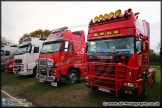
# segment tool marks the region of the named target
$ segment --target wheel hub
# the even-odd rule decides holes
[[[70,78],[71,82],[75,82],[76,80],[76,74],[74,73],[73,72],[70,76]]]

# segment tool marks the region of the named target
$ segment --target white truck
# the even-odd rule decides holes
[[[22,44],[19,45],[18,50],[15,56],[14,57],[14,66],[13,70],[14,74],[27,75],[31,75],[35,76],[37,68],[35,60],[36,61],[38,59],[40,50],[42,47],[42,43],[47,39],[43,38],[39,38],[41,39],[28,37],[23,40]]]
[[[11,45],[1,45],[1,70],[4,70],[4,66],[8,64],[7,63],[6,61],[10,59],[13,59],[15,54],[16,54],[17,50],[17,46],[19,45],[14,44],[16,45],[13,44],[9,44]]]

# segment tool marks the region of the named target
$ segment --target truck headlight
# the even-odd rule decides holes
[[[48,59],[48,62],[47,63],[49,67],[53,67],[54,63],[55,62],[51,59]]]
[[[13,65],[9,65],[9,67],[15,67]]]
[[[127,87],[134,87],[135,86],[134,83],[124,83],[124,86]]]
[[[87,76],[84,78],[87,80],[90,78]]]

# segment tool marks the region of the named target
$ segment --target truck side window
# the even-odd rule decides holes
[[[34,49],[34,53],[39,53],[39,46],[35,46]]]
[[[6,51],[5,54],[5,56],[9,56],[10,55],[10,51]]]
[[[137,53],[143,52],[142,51],[142,42],[140,41],[136,41],[136,49]]]

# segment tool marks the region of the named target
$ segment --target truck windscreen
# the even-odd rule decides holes
[[[30,46],[31,45],[23,45],[25,46],[20,46],[18,49],[17,54],[21,54],[29,52]]]
[[[118,38],[112,38],[99,40],[89,41],[88,44],[88,49],[87,53],[88,55],[95,54],[133,54],[134,52],[134,41],[135,43],[134,39],[136,38],[132,37],[122,37]]]
[[[48,43],[44,43],[42,49],[40,53],[49,53],[59,51],[61,43],[62,42],[46,42]]]

